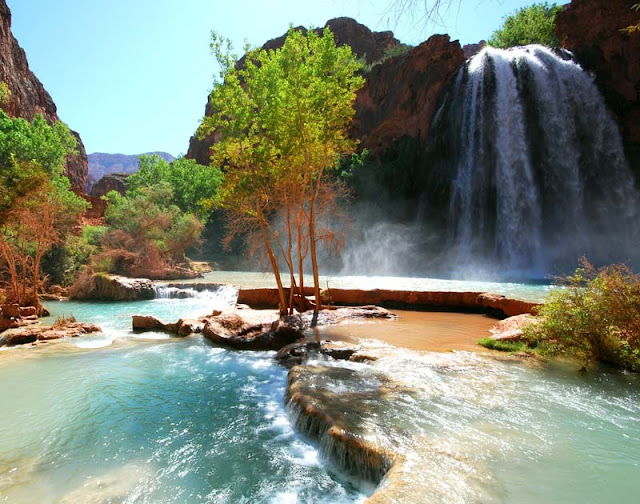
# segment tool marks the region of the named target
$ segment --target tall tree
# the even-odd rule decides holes
[[[319,233],[319,212],[341,194],[331,177],[342,156],[353,151],[357,144],[347,136],[347,128],[354,114],[355,93],[365,82],[357,73],[359,65],[349,46],[337,47],[332,32],[327,28],[320,34],[311,29],[307,34],[291,29],[282,48],[268,51],[260,49],[248,50],[241,66],[231,54],[229,43],[213,34],[212,49],[221,67],[221,79],[215,85],[210,97],[212,115],[204,119],[200,129],[201,137],[215,132],[218,140],[212,147],[214,164],[225,167],[226,172],[222,190],[222,203],[233,215],[232,231],[259,232],[278,286],[281,313],[292,312],[292,297],[286,298],[277,257],[281,256],[289,271],[292,291],[296,286],[294,248],[298,256],[299,283],[303,284],[302,262],[306,255],[310,257],[314,280],[315,310],[321,309],[317,253],[319,243],[334,236],[330,233]],[[275,226],[276,215],[284,225]]]

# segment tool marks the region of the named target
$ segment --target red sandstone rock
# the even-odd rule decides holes
[[[563,47],[572,51],[582,66],[595,74],[596,82],[603,93],[608,106],[618,118],[628,156],[636,174],[640,176],[640,33],[627,34],[621,33],[620,29],[636,23],[640,17],[638,11],[632,11],[631,7],[638,0],[573,0],[556,18],[556,33]]]
[[[104,176],[94,184],[91,190],[91,196],[98,198],[105,195],[112,190],[116,191],[124,195],[127,189],[127,179],[130,174],[124,173],[113,173]]]
[[[529,313],[535,309],[537,303],[511,299],[495,294],[471,292],[423,291],[405,291],[378,289],[368,290],[346,289],[331,289],[326,292],[333,305],[345,305],[350,306],[373,305],[395,308],[418,309],[426,309],[440,311],[464,311],[485,313],[500,318]],[[238,303],[242,303],[254,308],[277,308],[279,304],[277,289],[260,288],[258,289],[240,289],[238,297]]]
[[[356,112],[352,128],[352,136],[362,140],[361,146],[368,149],[372,158],[378,158],[386,151],[394,148],[395,143],[406,136],[415,138],[422,142],[427,139],[432,118],[438,104],[442,92],[449,83],[465,60],[464,54],[457,41],[451,42],[448,35],[435,35],[403,55],[391,58],[380,64],[373,67],[362,90],[358,93],[355,106]]]
[[[521,314],[523,315],[512,316],[497,323],[490,331],[492,334],[491,338],[495,340],[506,341],[521,341],[523,334],[523,328],[531,324],[536,322],[536,318],[528,314]]]
[[[40,114],[51,124],[59,121],[56,106],[51,97],[42,84],[29,68],[28,62],[25,53],[11,32],[11,13],[5,0],[0,0],[0,82],[6,82],[11,93],[8,103],[1,106],[9,116],[22,117],[28,120],[32,120],[36,114]],[[66,173],[70,180],[73,187],[85,192],[88,173],[87,157],[84,146],[78,134],[73,132],[78,142],[77,146],[78,154],[67,160]]]

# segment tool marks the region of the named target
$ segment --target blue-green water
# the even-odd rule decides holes
[[[360,502],[372,491],[341,474],[322,455],[316,443],[298,435],[283,402],[287,371],[275,364],[272,352],[234,352],[209,345],[199,336],[179,340],[152,333],[141,338],[130,333],[131,314],[153,314],[168,321],[205,314],[229,301],[228,293],[220,292],[189,299],[164,299],[127,303],[48,303],[53,315],[68,315],[103,326],[104,334],[74,339],[65,344],[34,349],[0,350],[0,502],[253,503]],[[330,381],[325,384],[343,403],[344,414],[354,410],[350,398],[385,375],[391,385],[358,416],[373,440],[388,444],[405,457],[399,486],[390,483],[398,502],[599,503],[636,503],[640,490],[640,377],[602,370],[579,376],[574,368],[538,369],[464,352],[441,354],[379,348],[381,359],[371,364],[332,363],[354,369],[364,378],[357,383]]]
[[[0,502],[142,502],[147,503],[240,502],[354,502],[363,498],[345,479],[327,469],[314,445],[296,434],[283,407],[286,370],[275,363],[272,352],[237,353],[208,345],[202,338],[166,339],[157,333],[158,341],[132,341],[128,331],[132,313],[153,314],[172,321],[180,316],[211,312],[211,299],[166,299],[143,302],[121,303],[49,303],[53,315],[74,314],[76,318],[101,324],[105,335],[71,340],[79,347],[106,345],[115,337],[125,340],[98,350],[54,348],[48,351],[8,350],[0,364]]]

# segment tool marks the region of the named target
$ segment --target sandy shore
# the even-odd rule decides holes
[[[447,352],[452,350],[469,351],[487,351],[476,343],[479,339],[489,336],[489,329],[497,323],[496,319],[484,315],[446,312],[420,312],[396,310],[391,311],[400,317],[396,320],[381,320],[342,324],[318,328],[319,336],[325,338],[352,341],[360,339],[376,339],[398,347],[421,351]]]

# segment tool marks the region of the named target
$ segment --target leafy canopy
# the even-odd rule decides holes
[[[292,306],[284,297],[276,254],[281,254],[289,269],[292,287],[294,283],[293,247],[295,241],[300,265],[299,281],[302,286],[302,259],[309,249],[316,289],[316,306],[320,306],[315,243],[336,236],[327,229],[318,232],[318,219],[324,208],[333,208],[339,193],[332,184],[330,175],[336,172],[342,156],[353,152],[357,143],[349,138],[347,130],[354,113],[355,92],[364,84],[364,78],[357,73],[361,68],[349,46],[337,47],[332,32],[326,27],[321,34],[311,29],[305,34],[290,28],[283,46],[277,50],[246,49],[245,57],[240,63],[231,52],[232,48],[229,42],[213,33],[211,48],[221,68],[220,81],[215,84],[209,100],[211,115],[205,118],[199,130],[200,138],[213,134],[217,142],[211,146],[213,165],[225,167],[225,178],[221,191],[221,201],[233,217],[232,233],[259,233],[278,284],[282,313]],[[277,215],[284,221],[284,229],[273,224]]]
[[[66,157],[75,152],[76,140],[65,124],[59,121],[52,125],[48,124],[42,116],[38,115],[30,122],[22,118],[11,118],[5,112],[0,110],[0,215],[4,214],[18,198],[34,192],[38,188],[50,180],[55,180],[62,177]],[[55,188],[61,189],[64,182],[53,183]]]
[[[218,205],[218,190],[223,178],[222,173],[218,168],[204,166],[197,164],[195,160],[180,158],[170,163],[156,155],[142,155],[139,159],[139,170],[128,177],[128,197],[138,195],[143,188],[150,187],[163,183],[168,184],[172,190],[171,204],[175,205],[183,212],[194,214],[204,222],[208,219],[211,213]]]
[[[555,4],[548,5],[547,1],[519,9],[513,14],[505,18],[502,27],[494,32],[487,43],[493,47],[505,49],[516,46],[532,44],[539,44],[552,47],[560,45],[555,33],[555,18],[561,7]]]

